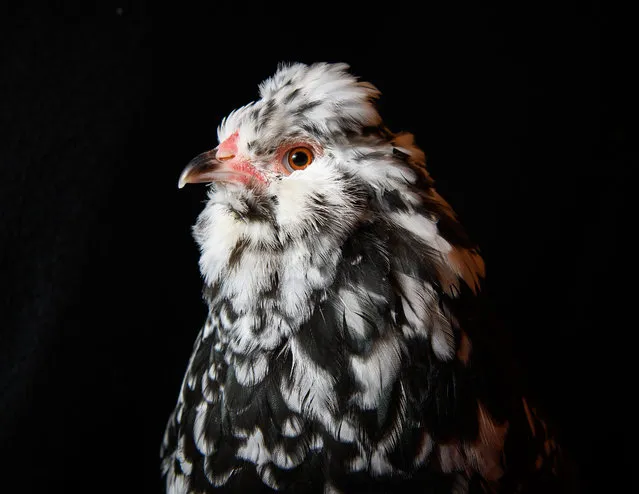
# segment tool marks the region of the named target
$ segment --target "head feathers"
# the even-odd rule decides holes
[[[300,134],[314,134],[317,139],[330,140],[348,133],[356,132],[365,127],[375,127],[382,123],[373,101],[381,94],[372,84],[358,81],[356,77],[348,72],[349,65],[342,63],[337,64],[319,63],[308,65],[296,63],[293,64],[280,64],[276,73],[259,85],[260,99],[233,112],[222,122],[218,129],[218,138],[221,142],[238,129],[249,140],[273,140],[280,136],[293,133]]]

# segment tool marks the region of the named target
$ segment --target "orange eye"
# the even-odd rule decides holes
[[[290,150],[285,156],[285,164],[290,171],[302,170],[311,164],[313,160],[313,154],[312,150],[306,147],[297,147]]]

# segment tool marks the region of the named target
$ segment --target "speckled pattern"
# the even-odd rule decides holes
[[[546,426],[515,391],[489,379],[483,365],[494,366],[475,347],[475,339],[491,338],[491,327],[466,329],[463,298],[474,297],[484,276],[484,262],[443,198],[436,192],[425,168],[424,155],[409,134],[394,134],[384,126],[373,102],[380,95],[375,87],[349,74],[347,64],[284,65],[260,86],[260,99],[234,112],[222,122],[217,134],[221,143],[233,135],[233,160],[251,163],[268,181],[214,183],[193,232],[201,250],[200,267],[210,314],[195,343],[175,411],[171,415],[162,446],[162,468],[170,494],[222,491],[365,492],[399,488],[417,492],[503,492],[558,491],[562,475],[558,448]],[[280,151],[301,143],[319,151],[308,168],[288,174],[276,172]],[[224,166],[211,155],[211,167]]]

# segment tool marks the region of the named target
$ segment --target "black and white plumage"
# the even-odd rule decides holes
[[[239,492],[395,492],[562,492],[558,449],[544,423],[508,379],[507,360],[491,347],[491,330],[472,314],[484,266],[475,244],[465,235],[450,206],[438,195],[425,168],[425,156],[408,133],[394,134],[385,127],[374,105],[379,90],[349,74],[347,64],[281,65],[275,75],[260,85],[260,99],[231,113],[218,128],[219,147],[198,157],[184,170],[180,183],[211,182],[208,201],[194,228],[209,312],[191,356],[175,410],[170,417],[162,445],[162,469],[168,493]]]

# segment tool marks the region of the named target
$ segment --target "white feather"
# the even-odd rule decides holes
[[[302,351],[296,338],[291,338],[287,344],[287,348],[291,355],[293,362],[290,376],[284,376],[280,388],[284,399],[291,410],[324,422],[328,416],[332,422],[333,411],[336,409],[337,397],[334,390],[335,380],[333,376],[325,370],[318,366]]]
[[[259,353],[252,358],[240,359],[236,360],[234,367],[236,379],[243,386],[254,386],[262,381],[267,375],[269,368],[269,362],[267,356],[263,353]]]
[[[290,438],[298,437],[301,433],[303,429],[303,423],[302,419],[298,416],[291,416],[287,418],[282,426],[282,436]]]
[[[370,354],[364,357],[354,356],[351,360],[350,366],[352,374],[358,382],[362,390],[355,395],[355,402],[364,409],[373,409],[378,406],[382,393],[395,381],[401,366],[402,353],[401,344],[398,337],[390,333],[387,337],[376,343]]]
[[[246,439],[243,445],[239,447],[236,456],[243,459],[251,462],[257,465],[263,465],[270,461],[271,461],[271,455],[264,443],[263,435],[260,429],[256,427],[249,435]]]
[[[206,403],[200,403],[196,408],[196,417],[194,421],[193,435],[195,444],[198,450],[205,456],[213,454],[216,450],[216,445],[211,441],[207,440],[205,435],[206,421],[208,406]]]

